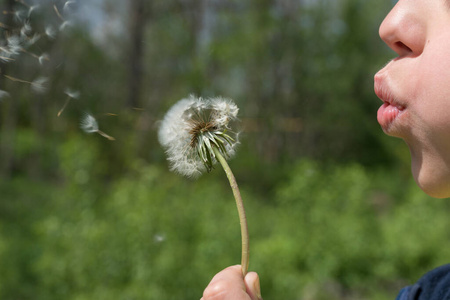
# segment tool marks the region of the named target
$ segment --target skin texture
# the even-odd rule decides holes
[[[393,103],[394,108],[401,108],[397,115],[384,115],[379,112],[378,119],[385,133],[403,139],[409,147],[411,155],[411,167],[414,178],[421,189],[431,196],[439,198],[450,197],[450,60],[448,54],[448,50],[450,46],[450,14],[448,4],[445,0],[400,0],[387,16],[381,25],[379,31],[380,36],[385,43],[399,55],[375,75],[375,91],[382,100]]]
[[[379,33],[383,41],[398,55],[375,75],[375,92],[384,103],[378,113],[378,121],[386,134],[404,139],[410,150],[412,173],[419,187],[431,196],[439,198],[450,197],[450,58],[449,54],[450,44],[450,0],[399,0],[380,26]],[[258,275],[252,271],[243,280],[240,265],[224,269],[214,277],[204,292],[202,300],[258,300],[259,282]]]
[[[204,292],[201,300],[262,300],[258,275],[254,272],[249,272],[243,280],[242,270],[240,265],[236,265],[227,268],[215,275]]]

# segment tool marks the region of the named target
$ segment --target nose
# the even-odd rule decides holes
[[[420,16],[420,12],[416,11],[415,7],[408,4],[408,0],[399,0],[383,21],[379,29],[379,34],[382,40],[401,57],[406,56],[420,55],[423,50],[426,33],[424,23]]]

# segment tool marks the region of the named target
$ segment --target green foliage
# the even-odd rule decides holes
[[[0,265],[3,269],[0,293],[2,299],[126,299],[198,299],[212,276],[226,266],[240,263],[240,232],[235,204],[224,174],[218,169],[196,181],[180,178],[158,167],[135,161],[132,172],[108,183],[90,178],[99,166],[95,147],[77,139],[61,148],[61,163],[67,175],[65,185],[50,187],[29,184],[25,179],[17,180],[12,187],[0,186],[10,202],[2,202],[3,217],[0,222]],[[274,192],[263,199],[250,186],[240,185],[248,214],[251,241],[250,269],[260,273],[263,293],[266,299],[298,299],[308,297],[312,299],[379,299],[393,297],[401,286],[415,280],[427,270],[445,262],[448,246],[447,236],[449,203],[444,200],[433,200],[426,197],[409,181],[387,171],[370,171],[359,165],[328,165],[303,159],[292,166],[286,175],[287,180],[278,182]],[[29,185],[29,196],[24,196],[20,189],[24,184]],[[393,191],[395,186],[405,187],[396,195]],[[73,151],[77,151],[77,159],[73,160]]]

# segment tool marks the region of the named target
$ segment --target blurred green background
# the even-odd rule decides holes
[[[0,89],[10,94],[0,99],[0,299],[16,300],[91,299],[199,299],[211,278],[221,269],[240,262],[240,230],[236,208],[226,177],[220,168],[193,181],[168,172],[165,156],[156,139],[157,123],[172,104],[190,94],[206,97],[220,95],[234,99],[239,106],[242,126],[241,144],[236,157],[229,162],[236,175],[246,206],[251,240],[250,269],[259,272],[264,299],[394,299],[400,288],[417,280],[425,271],[447,262],[449,245],[449,201],[429,198],[415,186],[409,171],[409,153],[402,141],[384,135],[375,118],[380,102],[373,93],[373,74],[394,55],[378,38],[378,26],[393,4],[391,0],[256,0],[240,1],[205,0],[105,1],[1,0],[0,37],[2,56],[11,36],[22,36],[27,40],[39,33],[40,39],[11,60],[1,59]],[[83,133],[78,124],[85,111],[96,117],[101,130],[117,139],[112,142],[99,135]],[[40,76],[49,77],[47,92],[35,94],[26,82]],[[71,100],[59,118],[57,114],[67,100],[66,89],[80,91],[80,98]],[[37,60],[45,52],[50,60]],[[31,25],[31,30],[24,32],[24,24]]]

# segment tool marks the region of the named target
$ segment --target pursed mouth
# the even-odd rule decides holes
[[[382,78],[376,74],[375,79],[374,89],[376,94],[383,102],[377,113],[377,119],[384,131],[388,133],[394,122],[404,111],[406,109],[405,105],[399,103],[395,96],[385,83],[384,85]]]

